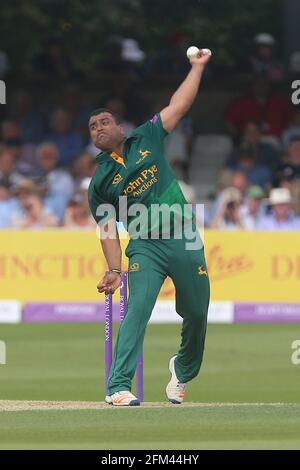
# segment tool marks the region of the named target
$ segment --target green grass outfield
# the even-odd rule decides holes
[[[145,345],[145,405],[138,408],[126,408],[118,409],[91,403],[77,404],[76,409],[66,409],[66,401],[102,402],[104,394],[104,359],[103,324],[20,324],[22,325],[0,325],[0,340],[5,341],[7,349],[7,365],[0,365],[0,409],[15,411],[0,411],[0,449],[277,449],[300,449],[300,367],[291,363],[291,344],[296,339],[300,339],[300,327],[296,325],[209,325],[204,362],[200,376],[188,385],[185,404],[177,406],[165,405],[164,389],[169,377],[167,366],[170,355],[176,351],[179,341],[180,325],[149,325]],[[59,401],[51,405],[49,410],[40,410],[40,405],[27,401]],[[16,406],[11,400],[22,400]],[[17,411],[22,405],[28,411]]]

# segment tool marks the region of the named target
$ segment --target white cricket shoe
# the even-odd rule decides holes
[[[140,401],[129,391],[121,391],[113,394],[111,396],[107,395],[105,398],[105,402],[114,406],[140,406]]]
[[[169,370],[171,374],[171,378],[168,384],[167,383],[166,392],[167,398],[171,403],[176,404],[181,404],[183,401],[185,394],[185,390],[186,384],[184,383],[180,383],[176,375],[174,362],[175,362],[176,355],[172,357],[171,358],[169,362]]]
[[[106,395],[105,398],[105,402],[108,404],[112,404],[112,400],[110,396],[108,395]]]

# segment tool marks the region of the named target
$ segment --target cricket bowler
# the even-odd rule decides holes
[[[94,144],[101,152],[96,158],[98,165],[89,187],[89,202],[91,211],[100,229],[102,249],[108,265],[108,271],[97,286],[98,293],[113,294],[121,284],[121,249],[116,224],[126,216],[130,240],[126,249],[126,255],[129,259],[128,270],[129,296],[127,314],[120,327],[114,351],[114,358],[109,377],[109,395],[104,399],[113,406],[137,406],[141,403],[131,392],[131,383],[135,372],[137,360],[143,346],[145,331],[162,284],[167,276],[173,280],[176,293],[176,312],[183,318],[180,351],[169,360],[170,379],[166,387],[166,398],[175,405],[183,402],[187,383],[197,376],[202,362],[206,331],[209,300],[209,284],[203,246],[199,243],[199,249],[188,249],[186,233],[179,237],[175,234],[178,221],[170,221],[170,237],[165,237],[165,229],[158,218],[151,217],[155,205],[183,208],[187,203],[172,171],[164,156],[164,137],[175,128],[179,121],[189,110],[197,94],[204,68],[210,58],[210,50],[200,49],[197,54],[190,57],[191,69],[172,97],[168,105],[150,120],[134,130],[130,137],[125,138],[118,116],[104,108],[97,109],[91,115],[89,121],[90,136]],[[136,223],[137,217],[132,209],[137,203],[147,210],[146,228]],[[115,209],[115,216],[107,217],[102,209],[111,206]],[[111,227],[115,228],[115,236],[106,236]],[[122,208],[125,197],[127,205],[127,214]],[[157,236],[151,238],[153,228]],[[183,215],[181,222],[190,218]],[[201,238],[195,229],[196,237]]]

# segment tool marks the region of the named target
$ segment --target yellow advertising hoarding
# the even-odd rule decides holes
[[[0,231],[0,299],[16,299],[23,302],[46,301],[94,301],[101,300],[95,286],[107,267],[100,248],[100,243],[95,232],[55,230],[51,231],[4,231]],[[242,302],[300,302],[300,234],[296,232],[292,233],[246,232],[223,232],[206,230],[205,235],[205,250],[212,287],[212,300],[218,300]],[[160,300],[171,300],[175,294],[171,279],[167,279],[160,294]],[[123,269],[127,269],[127,258],[123,257]],[[122,240],[122,246],[124,250],[128,240]]]

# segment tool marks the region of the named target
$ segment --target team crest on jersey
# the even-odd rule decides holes
[[[207,270],[204,269],[202,265],[201,264],[198,268],[198,275],[201,276],[206,275],[207,277]]]
[[[151,151],[147,150],[141,150],[140,148],[139,153],[141,156],[136,162],[136,164],[139,164],[140,163],[147,157],[151,154]]]
[[[130,265],[129,270],[129,272],[135,272],[139,271],[140,265],[139,267],[139,263],[132,263],[134,264]]]
[[[123,179],[121,175],[120,174],[116,174],[112,182],[113,185],[116,185],[120,183]]]

